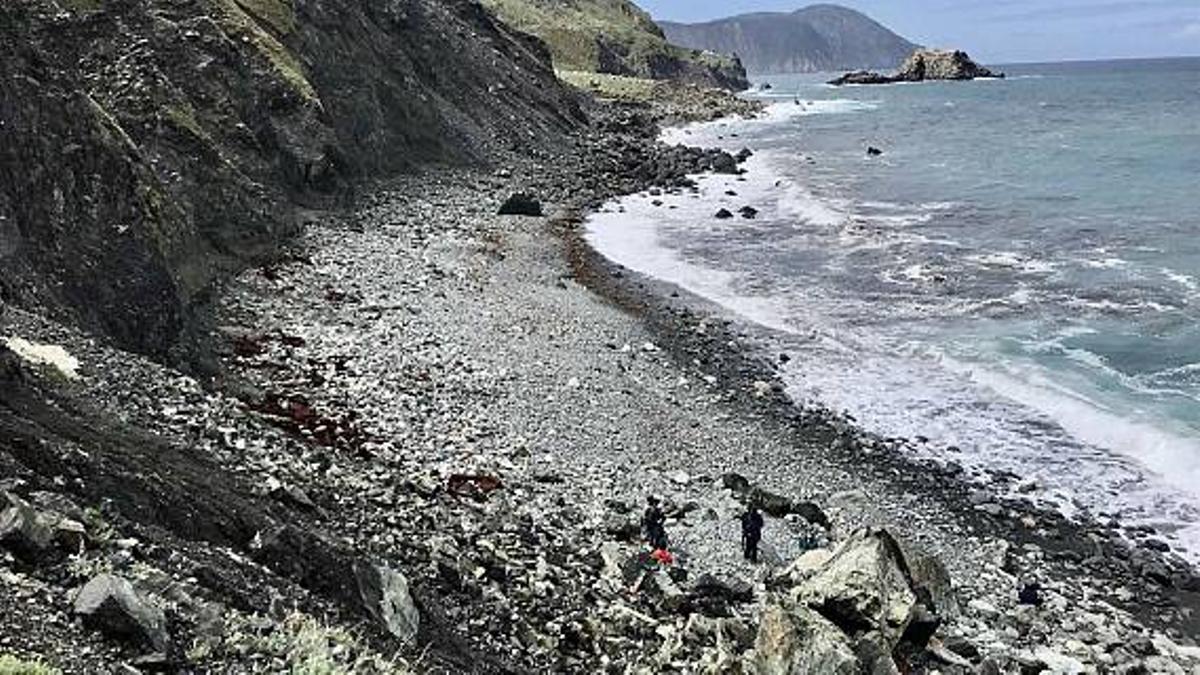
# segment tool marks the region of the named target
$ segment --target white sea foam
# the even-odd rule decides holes
[[[935,243],[963,250],[961,242],[923,237],[925,220],[930,214],[962,207],[953,201],[911,205],[882,201],[860,204],[830,198],[819,188],[788,178],[786,154],[756,150],[743,177],[711,176],[699,180],[699,194],[636,195],[611,205],[587,222],[587,239],[599,252],[631,269],[680,286],[777,332],[799,356],[785,373],[792,395],[849,411],[866,428],[889,436],[925,436],[934,440],[922,450],[941,457],[948,446],[957,446],[956,459],[970,466],[1010,470],[1043,486],[1039,498],[1069,513],[1081,508],[1173,530],[1196,559],[1200,557],[1200,442],[1165,419],[1127,408],[1084,378],[1089,372],[1139,394],[1158,395],[1157,381],[1137,381],[1116,371],[1100,355],[1062,342],[1097,330],[1085,325],[1065,326],[1043,345],[1024,344],[1029,353],[1015,355],[977,340],[967,356],[930,338],[911,343],[874,323],[859,331],[841,319],[882,311],[894,319],[1007,317],[1036,302],[1118,313],[1154,306],[1154,300],[1125,301],[1070,298],[1069,292],[1039,288],[1040,279],[1026,277],[1004,296],[935,297],[929,293],[943,263],[917,257]],[[726,236],[743,238],[755,232],[769,233],[774,244],[828,247],[815,264],[835,276],[854,272],[853,255],[892,261],[885,272],[870,275],[907,286],[883,310],[862,298],[841,296],[820,284],[783,285],[786,281],[687,254],[673,242],[720,241]],[[750,141],[740,136],[757,125],[785,124],[801,114],[833,114],[865,109],[833,101],[822,109],[788,102],[773,105],[764,120],[709,124],[667,134],[702,146],[723,135],[725,145]],[[973,252],[949,258],[951,276],[963,260],[993,274],[1042,275],[1059,271],[1052,261],[1016,251]],[[1096,248],[1075,264],[1121,271],[1130,265],[1106,250]],[[734,211],[746,203],[761,210],[758,220],[712,218],[719,206]],[[1161,277],[1194,291],[1194,278],[1163,268]],[[1037,361],[1041,358],[1073,364],[1052,372]],[[1188,376],[1183,371],[1164,375],[1164,382]]]
[[[757,128],[781,124],[807,116],[854,113],[875,110],[878,106],[878,102],[849,99],[829,99],[807,100],[797,99],[793,102],[779,102],[768,105],[759,117],[744,119],[722,119],[714,121],[693,123],[665,129],[661,132],[659,140],[669,145],[713,146],[720,145],[719,140],[732,134],[742,134]]]

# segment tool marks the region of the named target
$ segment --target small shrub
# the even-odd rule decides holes
[[[48,665],[43,660],[30,661],[22,660],[8,654],[2,654],[0,658],[0,675],[62,675],[62,671]]]

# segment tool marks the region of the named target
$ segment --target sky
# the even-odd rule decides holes
[[[1200,0],[834,0],[840,4],[860,10],[911,41],[929,46],[961,48],[979,60],[993,63],[1175,56],[1200,56]],[[751,11],[790,11],[811,3],[807,0],[633,0],[659,20],[702,21]]]

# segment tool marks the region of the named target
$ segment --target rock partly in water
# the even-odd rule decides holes
[[[976,63],[962,50],[952,50],[922,49],[914,52],[902,65],[897,76],[901,81],[952,80],[967,80],[979,78],[1004,77]]]
[[[714,215],[715,218],[720,219],[728,219],[733,218],[733,214],[727,209],[721,207]]]
[[[857,71],[848,73],[828,82],[834,86],[888,84],[900,82],[920,82],[930,80],[968,80],[980,78],[1004,78],[1003,73],[995,73],[973,61],[964,51],[955,50],[919,49],[909,56],[894,76],[868,71]]]
[[[85,624],[109,635],[150,647],[165,653],[170,649],[170,639],[163,611],[142,597],[127,580],[111,574],[100,574],[89,581],[79,592],[74,601],[74,613],[82,617]]]

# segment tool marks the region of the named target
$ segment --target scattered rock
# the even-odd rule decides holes
[[[818,614],[802,606],[786,609],[778,605],[770,605],[764,611],[761,618],[754,651],[754,665],[757,673],[767,674],[801,675],[806,674],[855,675],[860,674],[860,664],[848,639],[837,627]]]
[[[389,633],[403,642],[410,643],[416,638],[420,627],[420,614],[410,593],[408,581],[404,575],[386,566],[377,564],[362,564],[355,566],[354,572],[362,605],[380,624]]]
[[[878,148],[873,146],[869,146],[866,151],[868,156],[876,157],[877,156],[881,156],[884,154],[882,150]]]
[[[151,647],[161,652],[169,652],[170,640],[163,611],[138,594],[130,583],[123,578],[110,574],[101,574],[90,579],[77,594],[74,601],[74,613],[82,618],[85,624],[95,629],[115,637]]]
[[[756,208],[747,205],[738,210],[743,218],[748,219],[755,219],[759,212]]]
[[[733,213],[727,209],[721,208],[715,213],[714,217],[718,219],[729,219],[733,218]]]
[[[907,568],[901,549],[892,536],[884,530],[860,530],[853,534],[837,548],[829,562],[798,586],[795,592],[796,597],[851,635],[868,632],[878,632],[890,649],[896,645],[907,627],[916,599],[909,582]]]
[[[54,541],[54,532],[42,516],[25,501],[9,492],[2,495],[10,505],[0,513],[0,546],[9,550],[17,557],[28,562],[34,562],[47,554],[52,548]]]
[[[501,215],[509,215],[533,217],[539,217],[543,215],[543,208],[540,201],[524,193],[513,193],[501,206],[498,212]]]

